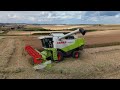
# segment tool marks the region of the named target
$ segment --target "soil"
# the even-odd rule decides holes
[[[86,47],[82,52],[81,50],[81,54],[80,58],[76,59],[72,58],[65,58],[65,60],[61,62],[57,63],[53,62],[52,65],[52,67],[44,70],[35,71],[33,68],[33,64],[32,66],[29,62],[30,59],[32,59],[26,52],[24,49],[24,48],[26,45],[30,45],[35,48],[41,51],[43,50],[41,42],[36,38],[39,36],[4,36],[4,37],[0,39],[0,52],[1,50],[0,57],[0,78],[3,79],[64,79],[109,79],[107,78],[119,79],[120,77],[120,45],[112,46],[100,47],[88,48]],[[117,33],[120,31],[114,31],[114,32],[111,30],[112,33],[97,34],[86,34],[85,38],[86,42],[86,45],[91,46],[89,45],[102,44],[104,45],[105,43],[109,44],[111,43],[120,42],[120,33]]]

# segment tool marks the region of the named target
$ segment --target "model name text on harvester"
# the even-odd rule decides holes
[[[65,44],[66,42],[67,41],[63,41],[61,42],[57,42],[57,44]]]

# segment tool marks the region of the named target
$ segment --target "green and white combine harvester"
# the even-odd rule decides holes
[[[33,61],[31,62],[33,62],[35,66],[33,67],[36,69],[41,69],[47,66],[47,64],[50,64],[52,60],[53,61],[59,62],[63,60],[64,60],[64,58],[68,56],[72,56],[74,58],[79,58],[80,54],[80,51],[83,50],[84,44],[85,46],[85,41],[83,37],[79,38],[77,38],[73,35],[79,33],[80,33],[84,36],[86,32],[83,28],[79,28],[81,29],[78,29],[67,34],[59,33],[52,33],[48,36],[42,36],[37,38],[40,39],[42,43],[43,48],[45,49],[41,52],[35,49],[29,45],[26,46],[25,49],[28,53],[31,57],[32,55]]]

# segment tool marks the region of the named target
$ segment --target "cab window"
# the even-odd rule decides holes
[[[65,37],[65,39],[75,39],[74,36],[67,36],[69,37]]]
[[[46,39],[42,39],[42,43],[43,47],[48,48],[53,48],[53,45],[52,38],[44,38]]]

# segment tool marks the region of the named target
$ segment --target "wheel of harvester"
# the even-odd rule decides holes
[[[80,54],[78,51],[74,51],[72,54],[72,57],[75,58],[79,58]]]
[[[62,61],[64,58],[63,53],[60,51],[58,51],[57,54],[58,60],[56,61]]]

